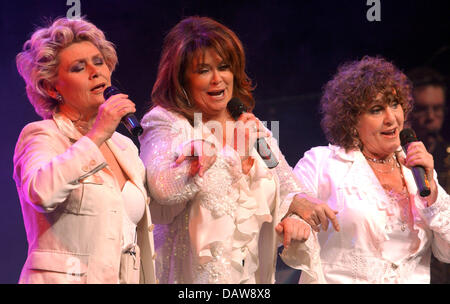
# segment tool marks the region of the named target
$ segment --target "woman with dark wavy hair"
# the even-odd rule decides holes
[[[341,66],[335,76],[325,85],[321,105],[323,117],[322,126],[330,145],[326,147],[316,147],[306,152],[297,164],[294,171],[312,196],[327,204],[336,211],[341,231],[323,231],[318,234],[321,250],[321,261],[326,283],[430,283],[430,250],[442,261],[450,262],[450,197],[437,182],[433,158],[426,150],[422,142],[413,142],[409,144],[405,155],[401,148],[399,134],[403,128],[405,119],[412,106],[411,85],[407,77],[392,64],[383,59],[365,56],[362,60],[347,63]],[[430,182],[431,194],[426,197],[420,197],[411,169],[415,166],[423,166]],[[318,219],[310,218],[313,224]]]
[[[152,219],[158,224],[155,229],[155,242],[157,249],[157,275],[161,283],[273,283],[276,258],[276,228],[279,233],[284,233],[286,248],[314,248],[315,240],[312,236],[305,242],[310,233],[309,226],[296,217],[283,217],[295,194],[302,190],[295,179],[291,169],[280,152],[276,141],[251,112],[255,103],[251,93],[252,89],[251,82],[245,72],[245,56],[242,44],[235,34],[225,26],[209,18],[203,17],[190,17],[181,21],[170,31],[165,39],[156,82],[152,93],[153,107],[144,117],[142,121],[144,132],[140,138],[141,146],[141,156],[147,168],[147,178],[152,200]],[[265,137],[280,162],[276,169],[270,169],[254,148],[255,137]],[[235,121],[227,107],[232,98],[238,98],[248,110]],[[316,265],[305,255],[305,268],[314,280],[320,280],[319,275],[313,269]],[[236,144],[241,138],[244,144],[240,146]]]

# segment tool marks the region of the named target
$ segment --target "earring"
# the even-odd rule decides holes
[[[184,88],[185,87],[182,87],[182,91],[189,107],[193,107],[192,106],[189,99],[187,94]]]
[[[359,138],[358,133],[356,129],[357,128],[352,128],[351,132],[353,139],[353,145],[356,147],[362,147],[361,142]]]
[[[57,92],[56,98],[59,103],[63,103],[63,99],[62,95],[61,95],[58,93]]]

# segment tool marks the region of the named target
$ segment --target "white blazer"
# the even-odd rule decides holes
[[[194,129],[183,116],[160,107],[155,107],[141,119],[144,132],[140,138],[141,146],[141,157],[146,165],[149,190],[152,196],[151,210],[153,219],[157,226],[155,230],[155,242],[159,258],[157,262],[157,275],[162,283],[274,283],[277,244],[275,226],[286,212],[292,197],[292,193],[301,192],[301,188],[273,138],[267,139],[280,163],[275,169],[268,169],[258,154],[253,150],[255,162],[248,176],[242,173],[240,157],[235,150],[228,146],[223,147],[212,134],[207,126],[199,125]],[[202,176],[188,177],[189,162],[184,162],[177,166],[174,162],[181,151],[180,147],[196,138],[196,134],[214,143],[218,150],[216,162]]]
[[[119,272],[121,253],[122,217],[125,211],[120,188],[111,170],[106,167],[106,162],[98,147],[87,137],[80,134],[74,127],[71,121],[62,115],[56,113],[52,119],[30,123],[22,130],[17,143],[14,156],[14,175],[22,209],[29,248],[28,255],[20,277],[19,283],[117,283],[119,279]],[[155,283],[154,250],[151,220],[148,207],[149,200],[145,184],[145,169],[138,155],[138,150],[130,139],[117,132],[106,143],[129,178],[137,186],[147,202],[144,215],[138,225],[138,244],[141,254],[140,283]]]

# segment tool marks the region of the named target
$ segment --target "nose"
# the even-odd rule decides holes
[[[90,79],[93,79],[98,77],[99,75],[99,67],[95,66],[97,65],[92,64],[88,63],[90,64],[87,64],[87,68],[89,72],[89,75]]]
[[[433,107],[429,106],[428,106],[426,110],[426,117],[429,119],[434,118],[435,113]]]
[[[384,119],[384,123],[390,125],[394,123],[395,119],[395,115],[394,110],[389,107],[386,107]]]
[[[222,80],[222,78],[219,71],[218,70],[214,70],[212,76],[211,83],[216,85],[220,83]]]

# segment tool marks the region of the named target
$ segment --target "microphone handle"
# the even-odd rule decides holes
[[[428,180],[423,167],[421,166],[416,166],[412,168],[412,172],[417,186],[420,194],[420,196],[424,197],[429,196],[431,192]]]
[[[136,117],[131,113],[130,113],[122,117],[121,121],[127,129],[131,134],[137,137],[143,133],[143,129],[140,124]],[[109,99],[111,96],[122,93],[121,92],[121,91],[114,86],[109,86],[104,90],[103,95],[105,100]]]
[[[273,151],[272,151],[264,138],[258,138],[255,143],[255,147],[258,153],[261,157],[269,169],[275,168],[279,163],[279,162],[274,155]]]
[[[137,137],[141,135],[143,133],[143,129],[134,114],[131,113],[126,115],[120,120],[131,134]]]
[[[427,176],[423,167],[421,166],[415,166],[411,168],[415,182],[419,191],[420,196],[425,197],[431,194],[431,192],[429,182]],[[402,146],[403,150],[406,154],[409,143],[407,144]]]

